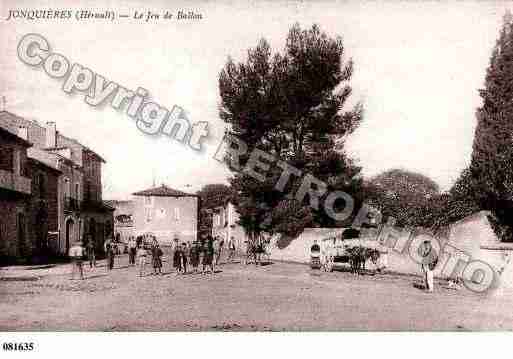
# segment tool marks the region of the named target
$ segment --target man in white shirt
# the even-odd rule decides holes
[[[69,256],[71,257],[72,263],[72,270],[71,279],[74,279],[75,273],[77,270],[80,274],[80,279],[82,280],[84,279],[83,270],[83,263],[84,249],[80,241],[76,241],[73,246],[69,249]]]

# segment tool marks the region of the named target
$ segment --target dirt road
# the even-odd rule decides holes
[[[126,256],[119,256],[114,271],[108,272],[103,261],[94,271],[86,270],[87,280],[69,280],[70,265],[42,267],[12,267],[0,269],[0,331],[37,330],[150,331],[247,330],[362,330],[511,330],[513,325],[512,295],[479,296],[467,291],[446,289],[439,282],[434,294],[428,294],[414,287],[415,277],[384,275],[354,276],[347,272],[321,273],[302,265],[278,263],[260,267],[233,264],[221,265],[215,275],[193,274],[178,276],[170,272],[169,263],[164,263],[165,274],[161,276],[149,275],[139,278],[135,267],[128,267]]]

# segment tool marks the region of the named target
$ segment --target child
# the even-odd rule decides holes
[[[143,245],[139,245],[139,246],[137,250],[137,255],[139,267],[139,277],[142,277],[144,272],[145,263],[147,254],[146,250],[145,250]]]
[[[152,261],[154,270],[154,274],[157,275],[157,270],[158,274],[162,274],[162,262],[161,258],[163,254],[163,253],[159,246],[158,241],[152,248]]]

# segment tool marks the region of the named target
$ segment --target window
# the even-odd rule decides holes
[[[11,147],[7,147],[1,146],[0,149],[0,169],[3,170],[9,171],[13,171],[13,155],[14,157],[13,148]]]
[[[178,207],[174,209],[174,216],[176,221],[179,221],[180,219],[180,212]]]
[[[150,208],[145,208],[145,214],[146,222],[151,222],[152,220],[152,209]]]
[[[17,218],[17,255],[20,256],[24,256],[26,251],[25,252],[26,247],[25,238],[26,232],[25,215],[22,213],[18,213]]]
[[[75,195],[76,197],[74,198],[79,199],[80,199],[80,185],[81,184],[77,183],[75,185]]]
[[[87,201],[91,199],[91,186],[90,181],[87,181],[85,187],[86,185],[85,190],[85,200]]]
[[[66,198],[70,197],[71,190],[71,186],[69,178],[64,178],[64,194]]]

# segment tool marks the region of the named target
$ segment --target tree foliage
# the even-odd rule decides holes
[[[345,139],[358,127],[362,119],[362,107],[360,103],[348,110],[343,109],[351,93],[349,83],[353,70],[352,60],[344,61],[344,49],[341,37],[331,38],[315,25],[308,29],[303,29],[297,23],[289,30],[284,51],[273,54],[267,40],[261,39],[255,48],[249,49],[246,61],[236,63],[230,58],[220,73],[219,86],[221,99],[220,116],[228,125],[228,133],[246,142],[249,154],[255,147],[301,170],[303,175],[308,173],[327,183],[330,189],[354,190],[361,187],[360,169],[344,152]],[[299,203],[286,193],[295,193],[300,184],[301,176],[294,176],[283,193],[273,189],[283,170],[274,164],[263,182],[233,168],[234,173],[231,184],[241,199],[238,205],[241,223],[249,235],[258,235],[263,232],[293,234],[310,225],[336,225],[333,221],[320,211],[312,210],[305,202]],[[243,166],[248,156],[240,158]]]
[[[433,218],[442,200],[438,184],[428,177],[418,173],[401,169],[390,169],[370,179],[366,186],[368,195],[367,202],[380,210],[384,218],[391,217],[396,218],[396,224],[400,226],[429,226],[434,219]]]
[[[513,146],[513,35],[513,24],[511,14],[507,13],[498,39],[492,53],[486,75],[484,88],[480,90],[482,105],[476,112],[477,121],[470,167],[463,175],[456,184],[453,193],[465,193],[466,208],[490,210],[496,218],[499,227],[503,227],[502,233],[511,233],[512,219],[513,168],[512,164]]]

